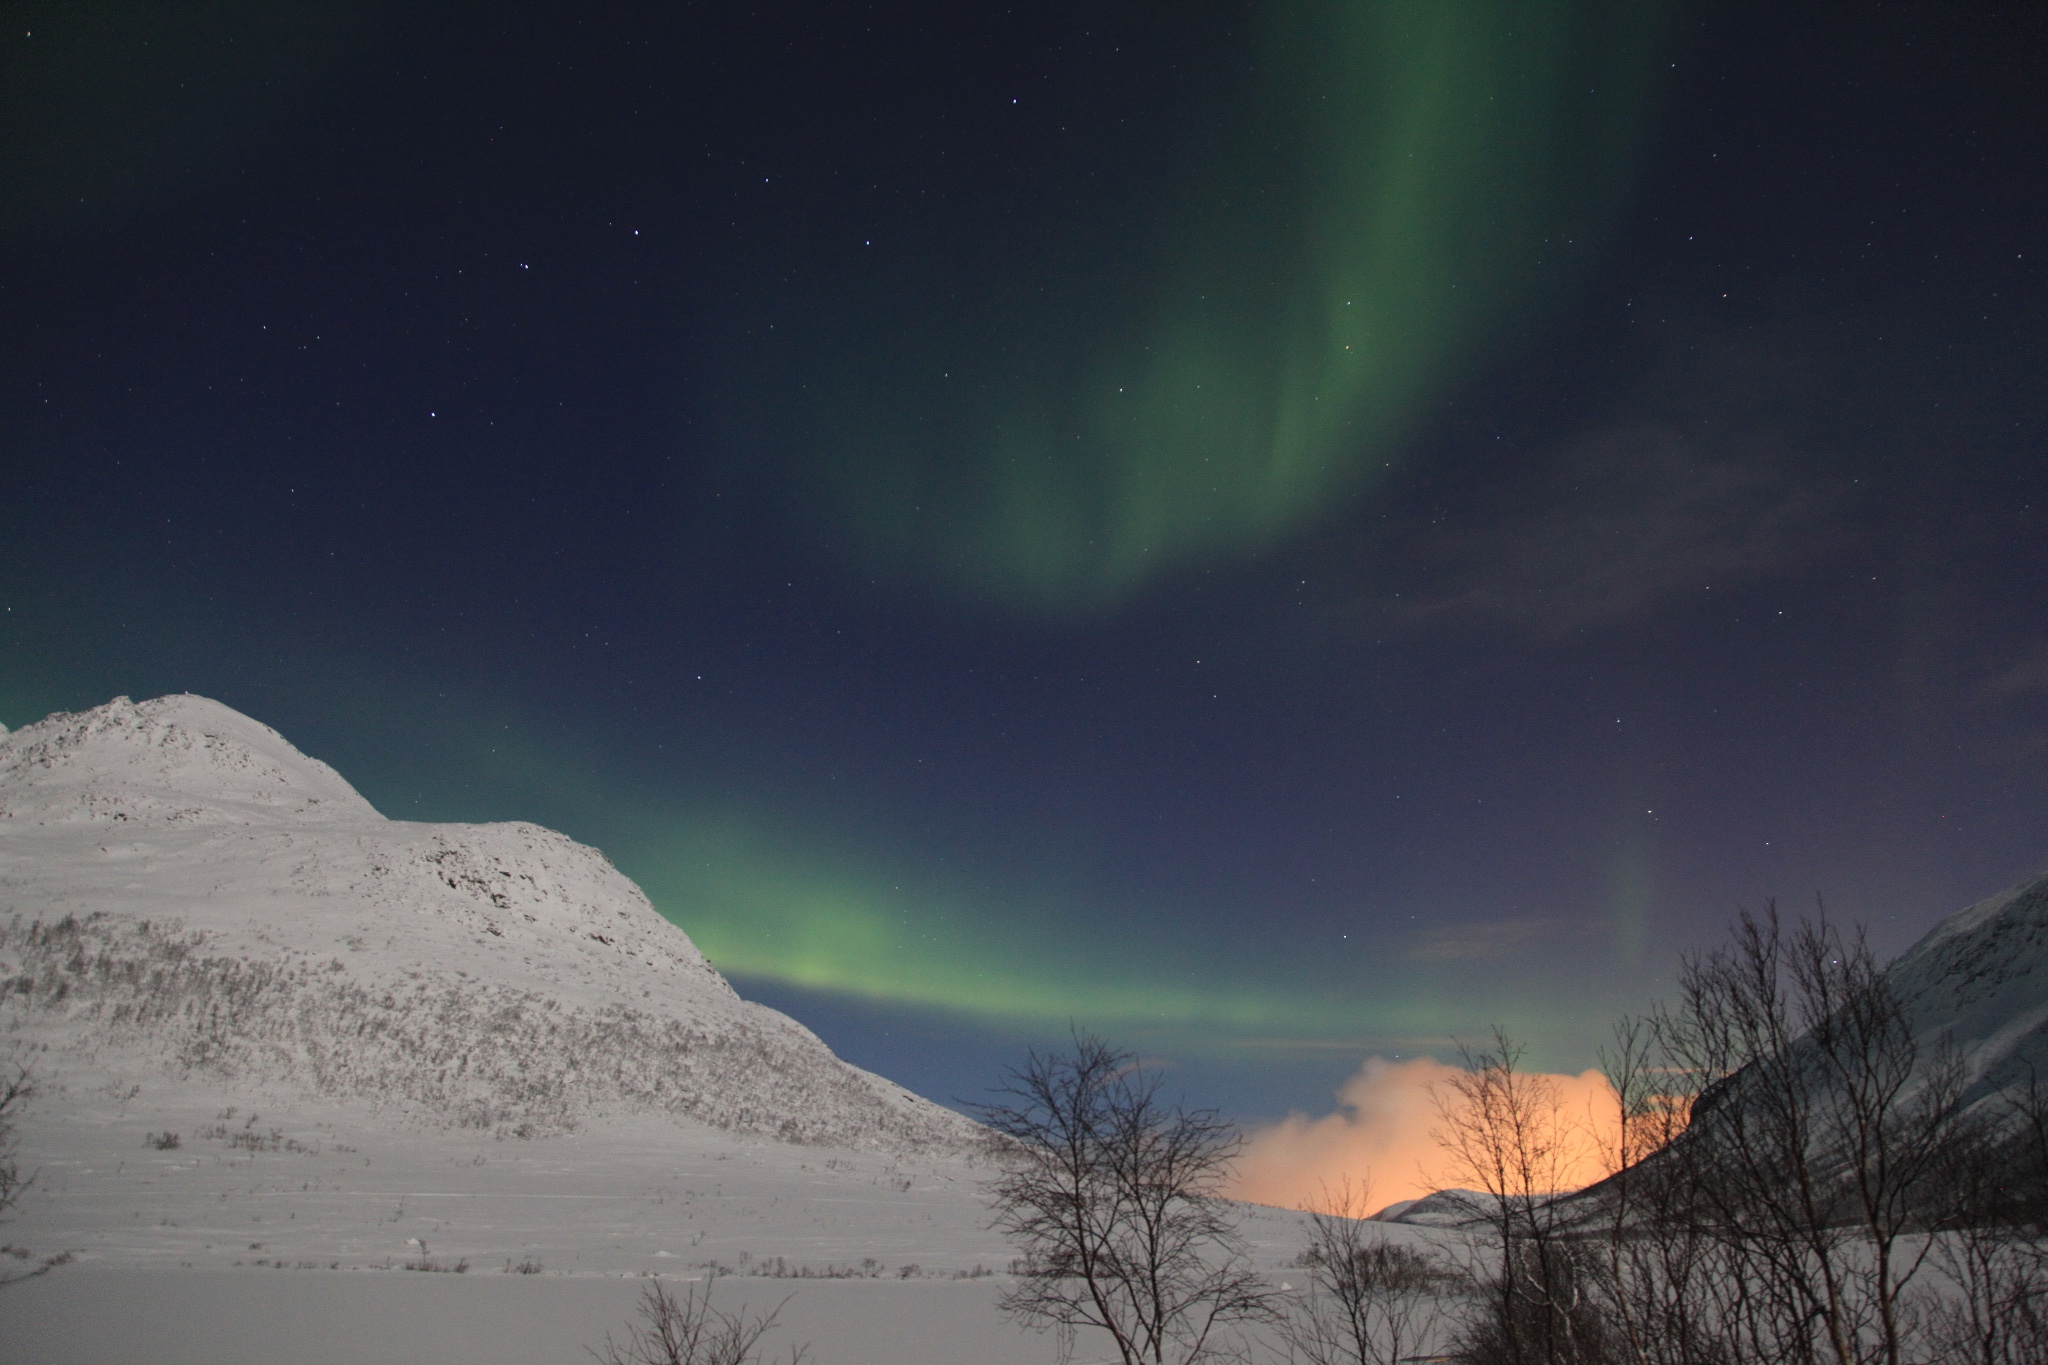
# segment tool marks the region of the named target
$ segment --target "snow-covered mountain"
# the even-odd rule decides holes
[[[641,1114],[799,1143],[898,1151],[963,1149],[980,1133],[969,1121],[837,1059],[815,1035],[784,1015],[740,999],[691,942],[597,851],[534,824],[440,825],[385,820],[330,767],[300,753],[278,733],[216,702],[186,694],[137,703],[124,699],[0,734],[0,1033],[38,1051],[37,1070],[77,1073],[103,1055],[142,1058],[165,1074],[373,1108],[407,1124],[523,1136],[570,1131],[595,1118]]]
[[[1915,1036],[1928,1048],[1946,1037],[1960,1054],[1972,1084],[1967,1099],[1974,1103],[2017,1085],[2023,1087],[2030,1071],[2048,1082],[2048,874],[2037,875],[1947,918],[1887,968],[1887,978],[1907,1012]]]

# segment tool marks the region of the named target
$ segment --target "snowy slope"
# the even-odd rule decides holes
[[[210,699],[174,696],[55,716],[0,737],[0,1031],[54,1052],[38,1069],[66,1068],[106,1053],[143,1055],[166,1074],[367,1105],[413,1124],[526,1135],[566,1131],[604,1115],[648,1114],[794,1142],[895,1151],[961,1149],[979,1132],[966,1120],[839,1060],[801,1024],[739,998],[686,937],[598,852],[533,824],[437,825],[385,820],[330,767],[301,754],[276,732]]]
[[[1916,1037],[1929,1046],[1946,1036],[1961,1054],[1972,1082],[1971,1101],[1987,1098],[2001,1088],[2025,1083],[2029,1068],[2048,1079],[2048,873],[2034,877],[1949,917],[1888,967],[1887,976],[1909,1014]]]

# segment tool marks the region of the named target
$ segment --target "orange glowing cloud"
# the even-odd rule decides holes
[[[1299,1112],[1249,1135],[1229,1192],[1232,1198],[1288,1208],[1319,1207],[1331,1191],[1368,1184],[1372,1209],[1470,1182],[1431,1134],[1444,1126],[1435,1095],[1454,1096],[1451,1084],[1463,1072],[1427,1057],[1401,1062],[1372,1056],[1338,1091],[1338,1111],[1316,1119]],[[1609,1168],[1600,1153],[1613,1147],[1620,1120],[1614,1091],[1599,1071],[1541,1077],[1554,1089],[1559,1142],[1564,1151],[1560,1187],[1577,1188],[1604,1177]]]

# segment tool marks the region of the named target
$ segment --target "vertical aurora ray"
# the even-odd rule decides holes
[[[1134,247],[1127,228],[1087,222],[1083,208],[983,243],[973,263],[914,280],[892,277],[849,344],[815,368],[814,413],[796,479],[824,516],[880,570],[939,580],[971,596],[1050,611],[1115,602],[1166,571],[1268,544],[1367,490],[1493,323],[1553,296],[1588,255],[1622,189],[1653,86],[1667,8],[1592,0],[1295,0],[1270,6],[1247,88],[1219,94],[1214,111]]]
[[[1606,875],[1615,956],[1622,967],[1632,973],[1642,971],[1649,959],[1648,946],[1649,929],[1656,901],[1657,863],[1654,845],[1639,834],[1621,839],[1608,857]]]

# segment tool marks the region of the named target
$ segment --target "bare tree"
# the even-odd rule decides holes
[[[2013,1365],[2048,1360],[2048,1091],[2030,1065],[2025,1081],[2004,1093],[2003,1102],[1969,1125],[1952,1166],[1954,1193],[1935,1244],[1937,1258],[1955,1291],[1936,1306],[1931,1327],[1942,1359],[1979,1365]]]
[[[16,1127],[22,1110],[34,1093],[33,1083],[26,1068],[16,1063],[12,1075],[0,1081],[0,1216],[12,1210],[29,1181],[20,1174],[16,1157],[17,1151]]]
[[[1473,1244],[1494,1259],[1460,1335],[1467,1361],[1653,1365],[1900,1365],[1919,1360],[2001,1365],[2048,1360],[2048,1089],[2034,1082],[1971,1108],[1966,1068],[1948,1038],[1922,1035],[1860,931],[1843,932],[1824,915],[1787,927],[1771,906],[1762,915],[1740,914],[1727,946],[1684,961],[1676,1007],[1621,1026],[1602,1060],[1619,1105],[1611,1138],[1598,1140],[1608,1177],[1580,1196],[1553,1197],[1571,1140],[1546,1083],[1519,1070],[1520,1050],[1499,1033],[1440,1097],[1441,1140],[1484,1198],[1492,1232]]]
[[[1693,1076],[1662,1064],[1652,1021],[1630,1017],[1616,1024],[1612,1044],[1601,1051],[1602,1070],[1615,1096],[1615,1123],[1594,1126],[1595,1141],[1607,1176],[1593,1195],[1586,1231],[1600,1248],[1601,1263],[1592,1283],[1614,1328],[1613,1355],[1634,1365],[1721,1365],[1730,1358],[1717,1325],[1716,1296],[1723,1286],[1720,1252],[1700,1218],[1702,1197],[1690,1165],[1671,1159],[1672,1144],[1684,1133],[1693,1100]]]
[[[1299,1260],[1311,1278],[1299,1305],[1281,1324],[1281,1335],[1294,1354],[1309,1365],[1392,1365],[1416,1358],[1433,1349],[1444,1319],[1443,1298],[1456,1288],[1457,1274],[1430,1256],[1386,1240],[1383,1229],[1372,1229],[1365,1219],[1369,1209],[1369,1183],[1354,1185],[1347,1178],[1335,1192],[1327,1191],[1319,1209],[1311,1210],[1307,1244]]]
[[[626,1342],[615,1342],[608,1332],[602,1348],[589,1351],[603,1365],[752,1365],[760,1339],[774,1327],[787,1298],[763,1316],[750,1316],[744,1306],[735,1314],[712,1308],[711,1300],[716,1277],[711,1274],[699,1285],[691,1285],[679,1300],[658,1279],[644,1290],[637,1310],[642,1323],[628,1326]],[[803,1365],[808,1358],[808,1347],[794,1347],[787,1356],[787,1365]]]
[[[1569,1233],[1572,1216],[1555,1197],[1572,1188],[1572,1177],[1588,1141],[1582,1126],[1567,1112],[1555,1082],[1522,1068],[1525,1047],[1497,1029],[1490,1049],[1461,1048],[1464,1070],[1433,1094],[1441,1125],[1432,1133],[1451,1160],[1458,1179],[1480,1193],[1490,1231],[1492,1315],[1468,1325],[1486,1335],[1486,1343],[1470,1342],[1472,1351],[1495,1354],[1514,1365],[1535,1361],[1559,1365],[1597,1358],[1602,1330],[1587,1292],[1586,1249]]]
[[[1819,1071],[1811,1102],[1818,1112],[1818,1139],[1831,1176],[1848,1186],[1848,1213],[1862,1243],[1861,1290],[1871,1305],[1885,1365],[1903,1365],[1910,1325],[1904,1317],[1904,1292],[1926,1263],[1932,1243],[1924,1237],[1906,1241],[1907,1233],[1926,1225],[1942,1197],[1953,1153],[1963,1136],[1964,1065],[1947,1040],[1925,1047],[1913,1035],[1909,1019],[1860,930],[1844,937],[1822,916],[1802,924],[1795,935],[1791,973],[1808,1029],[1800,1045]]]
[[[1064,1346],[1078,1327],[1098,1328],[1112,1336],[1124,1365],[1185,1365],[1216,1353],[1222,1329],[1272,1318],[1273,1293],[1252,1269],[1216,1191],[1240,1147],[1240,1136],[1211,1110],[1190,1111],[1160,1099],[1160,1078],[1137,1069],[1133,1056],[1077,1032],[1072,1055],[1032,1053],[1000,1092],[1007,1101],[980,1109],[982,1121],[1009,1140],[1006,1170],[991,1184],[996,1227],[1020,1249],[1019,1283],[1000,1299],[1004,1313],[1031,1327],[1059,1329]]]
[[[1681,971],[1681,1006],[1657,1021],[1658,1040],[1671,1064],[1701,1081],[1690,1128],[1669,1151],[1700,1197],[1698,1212],[1723,1253],[1732,1289],[1722,1314],[1732,1350],[1749,1359],[1840,1365],[1902,1365],[1921,1326],[1907,1292],[1927,1264],[1934,1241],[1919,1234],[1939,1224],[1965,1137],[1963,1067],[1947,1044],[1923,1045],[1861,933],[1843,934],[1822,915],[1785,932],[1773,905],[1761,916],[1741,914],[1730,946],[1687,961]]]
[[[18,1126],[22,1112],[35,1093],[34,1079],[25,1065],[13,1063],[10,1075],[0,1081],[0,1223],[4,1223],[33,1180],[33,1175],[23,1175],[18,1165]],[[28,1249],[7,1244],[0,1246],[0,1256],[15,1264],[0,1267],[0,1287],[41,1275],[71,1259],[68,1253],[39,1257]]]
[[[1848,1227],[1839,1184],[1825,1177],[1812,1093],[1817,1071],[1795,1048],[1804,1024],[1790,984],[1789,950],[1774,905],[1762,917],[1741,913],[1729,946],[1686,960],[1681,971],[1679,1008],[1659,1018],[1659,1038],[1681,1067],[1706,1081],[1694,1105],[1694,1124],[1680,1151],[1697,1173],[1708,1222],[1745,1292],[1728,1327],[1750,1358],[1848,1365],[1859,1358],[1854,1343],[1865,1325],[1849,1284]]]

